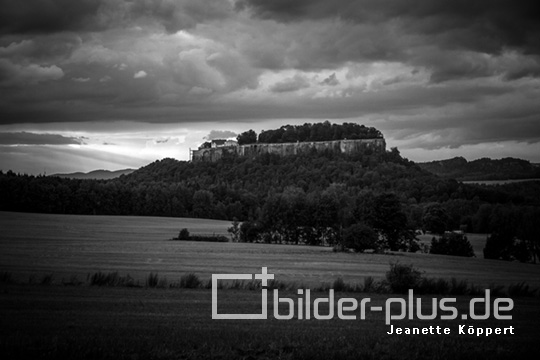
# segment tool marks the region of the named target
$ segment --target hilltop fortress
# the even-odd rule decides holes
[[[237,142],[229,140],[214,140],[209,144],[207,143],[200,146],[198,150],[191,150],[191,160],[195,162],[206,161],[213,162],[217,161],[227,154],[242,156],[254,157],[263,154],[276,154],[281,156],[294,155],[311,151],[313,149],[321,152],[327,150],[333,151],[337,153],[351,154],[376,153],[384,153],[386,150],[386,144],[384,138],[367,139],[322,141],[279,143],[258,143],[243,145],[238,145]]]

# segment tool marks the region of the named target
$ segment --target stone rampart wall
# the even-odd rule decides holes
[[[363,153],[368,150],[374,153],[383,153],[386,149],[386,144],[384,139],[380,138],[378,139],[340,140],[332,141],[314,142],[279,143],[273,144],[254,144],[194,150],[192,154],[192,161],[207,161],[214,162],[219,160],[226,154],[235,154],[241,156],[256,156],[267,153],[281,155],[279,156],[296,155],[303,152],[308,152],[315,148],[318,152],[328,150],[346,154]]]

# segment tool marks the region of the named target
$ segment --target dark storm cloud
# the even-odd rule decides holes
[[[288,118],[347,118],[361,116],[372,113],[398,113],[410,109],[435,108],[450,104],[473,104],[487,97],[496,97],[515,91],[510,87],[475,85],[462,85],[458,87],[437,86],[433,87],[415,86],[393,89],[386,89],[383,96],[378,92],[366,92],[362,89],[347,89],[346,96],[327,98],[313,98],[310,94],[300,95],[292,91],[298,87],[293,77],[277,85],[283,97],[275,98],[246,98],[222,102],[195,98],[176,103],[142,102],[146,96],[141,95],[140,100],[118,97],[116,90],[108,90],[84,92],[77,89],[77,82],[68,81],[73,87],[68,90],[59,83],[47,92],[42,91],[38,88],[30,93],[36,101],[19,106],[29,94],[28,90],[13,93],[11,104],[6,104],[2,110],[1,124],[62,122],[109,121],[130,119],[136,121],[162,123],[227,121],[231,120],[242,121],[257,119]],[[140,84],[141,93],[148,89],[148,85]],[[51,97],[59,101],[49,101]]]
[[[416,111],[397,121],[388,121],[380,122],[377,127],[387,134],[392,134],[393,139],[409,141],[414,147],[427,149],[454,148],[459,148],[464,145],[511,141],[530,144],[540,142],[540,118],[536,99],[539,95],[539,89],[521,89],[517,91],[507,92],[497,94],[493,93],[489,96],[475,98],[473,102],[460,104],[459,111],[453,111],[455,104],[440,105],[436,107],[424,107],[423,112]],[[474,92],[473,88],[469,89],[462,88],[466,92]],[[433,97],[446,97],[442,92]]]
[[[419,119],[415,121],[408,121],[406,130],[397,128],[391,129],[385,129],[387,133],[392,133],[395,139],[422,139],[415,143],[414,147],[426,149],[440,149],[446,147],[452,149],[456,149],[466,145],[472,145],[486,143],[498,143],[508,141],[513,141],[531,144],[540,142],[540,128],[536,125],[540,119],[537,115],[521,114],[514,111],[507,111],[501,106],[496,106],[497,111],[479,111],[471,114],[465,118],[453,115],[441,118],[440,125],[433,126],[428,119]]]
[[[438,83],[451,80],[460,79],[478,78],[491,76],[495,71],[490,63],[490,59],[482,54],[475,53],[441,52],[426,52],[421,54],[418,63],[422,63],[431,70],[430,80],[434,83]]]
[[[25,65],[14,64],[4,59],[0,59],[0,87],[8,87],[14,85],[16,86],[32,84],[36,84],[44,81],[55,80],[62,78],[64,74],[60,68],[54,65],[49,67],[45,66],[43,67],[35,64]]]
[[[194,131],[198,140],[211,129],[231,129],[240,132],[257,124],[315,121],[322,120],[369,122],[391,138],[409,142],[418,148],[454,147],[487,141],[535,141],[540,138],[539,113],[540,42],[538,14],[530,1],[481,0],[304,0],[249,0],[237,1],[221,0],[0,0],[0,132],[13,132],[2,136],[3,149],[15,150],[14,144],[81,144],[85,139],[24,133],[20,131],[46,132],[62,134],[72,125],[83,131],[126,121],[138,128],[142,123],[157,124],[203,124],[204,132]],[[147,145],[164,148],[182,140],[157,133]],[[213,130],[207,139],[235,137],[235,132]],[[99,138],[100,143],[123,143]],[[72,150],[78,147],[51,147]]]
[[[8,59],[17,62],[47,62],[49,63],[59,61],[68,57],[76,49],[82,44],[82,40],[80,36],[74,33],[59,33],[61,34],[41,35],[31,38],[26,38],[21,36],[13,37],[6,37],[6,46],[0,48],[0,57]]]
[[[79,145],[84,143],[81,138],[72,137],[68,137],[57,134],[39,134],[27,132],[2,132],[0,135],[0,145],[72,145],[70,144]]]
[[[540,56],[536,57],[530,57],[511,67],[506,71],[505,76],[505,80],[516,80],[521,78],[530,77],[540,77]]]
[[[133,17],[142,17],[155,18],[159,20],[169,32],[174,32],[181,29],[190,28],[203,21],[222,18],[227,16],[229,6],[227,1],[201,0],[139,0],[134,2],[134,7],[130,10]]]
[[[255,66],[270,70],[293,69],[308,70],[335,69],[352,62],[391,61],[403,61],[410,57],[410,53],[415,51],[419,44],[424,45],[419,39],[403,36],[392,23],[376,24],[363,24],[323,19],[319,21],[312,21],[278,24],[267,21],[258,21],[256,36],[246,39],[243,50]]]
[[[54,33],[66,31],[97,31],[117,27],[131,25],[136,21],[142,20],[155,21],[164,26],[167,31],[172,32],[195,26],[200,21],[225,17],[229,7],[227,2],[206,0],[67,0],[0,0],[0,34],[33,34]]]
[[[0,33],[49,33],[63,31],[78,30],[88,28],[95,23],[98,10],[102,2],[101,0],[22,0],[0,0],[0,7],[2,10],[0,14]]]
[[[536,0],[413,0],[336,0],[332,1],[320,0],[277,0],[273,1],[259,0],[241,0],[236,2],[237,9],[249,9],[262,18],[286,22],[332,18],[337,18],[355,23],[372,24],[394,21],[402,30],[412,34],[426,35],[437,41],[441,46],[480,50],[495,53],[506,47],[513,47],[521,49],[526,53],[540,53],[540,13]]]

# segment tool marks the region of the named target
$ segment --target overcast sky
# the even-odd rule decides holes
[[[187,161],[190,150],[211,137],[233,137],[241,131],[271,129],[282,125],[324,121],[351,122],[373,126],[382,131],[389,146],[396,146],[410,160],[423,161],[462,156],[470,160],[482,157],[518,157],[540,163],[540,16],[535,1],[508,0],[129,0],[0,0],[0,169],[33,174],[109,169],[136,168],[167,156]]]

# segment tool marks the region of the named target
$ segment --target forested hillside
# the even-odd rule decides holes
[[[520,159],[512,158],[494,159],[484,158],[471,161],[468,161],[462,157],[456,157],[451,159],[423,163],[419,163],[420,167],[442,177],[450,179],[455,179],[463,181],[472,180],[496,180],[540,178],[540,167],[535,166],[528,161]]]
[[[490,187],[463,184],[451,179],[444,179],[401,157],[396,148],[385,153],[350,155],[315,151],[295,156],[281,156],[266,154],[254,158],[231,156],[215,163],[179,161],[164,158],[129,174],[110,180],[82,180],[54,177],[18,175],[11,172],[0,173],[0,210],[50,213],[192,217],[241,221],[232,235],[243,241],[255,241],[318,244],[345,244],[360,251],[371,248],[417,250],[414,233],[419,229],[438,234],[455,229],[492,234],[488,257],[527,260],[534,259],[538,251],[540,207],[540,187],[537,183]],[[364,239],[367,243],[352,243],[357,239]]]

